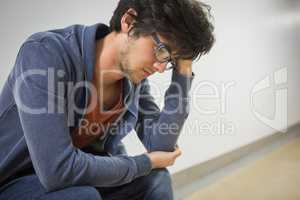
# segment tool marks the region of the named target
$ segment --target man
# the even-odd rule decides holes
[[[14,66],[3,88],[0,98],[0,200],[13,199],[70,199],[74,200],[125,199],[174,199],[170,175],[166,167],[172,165],[181,153],[176,143],[182,127],[188,115],[189,92],[194,75],[192,71],[192,61],[209,51],[214,43],[213,27],[209,21],[209,13],[208,6],[194,0],[120,0],[108,27],[103,24],[96,24],[92,26],[74,25],[65,28],[36,33],[29,37],[21,47]],[[165,104],[162,112],[154,102],[147,77],[156,72],[162,73],[168,69],[173,70],[171,83],[165,94]],[[135,130],[139,138],[147,150],[144,154],[129,157],[121,141],[131,130]]]

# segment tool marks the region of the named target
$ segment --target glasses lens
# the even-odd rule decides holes
[[[162,47],[156,50],[156,57],[159,62],[166,62],[170,60],[171,56],[167,48],[163,47]]]

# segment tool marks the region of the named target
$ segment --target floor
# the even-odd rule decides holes
[[[193,193],[183,200],[199,200],[203,199],[208,200],[254,200],[252,199],[261,200],[300,200],[300,139],[295,139],[266,155],[262,158],[241,168],[226,176],[214,183]]]

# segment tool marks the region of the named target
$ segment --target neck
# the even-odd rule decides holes
[[[124,77],[121,72],[118,65],[119,65],[118,56],[118,44],[117,33],[115,32],[111,32],[102,39],[97,41],[96,43],[95,62],[94,70],[94,74],[93,78],[97,86],[101,85],[101,87],[110,88],[117,84],[119,80],[123,79]]]

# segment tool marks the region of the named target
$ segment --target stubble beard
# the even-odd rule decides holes
[[[127,47],[127,50],[120,53],[119,58],[119,62],[118,66],[123,76],[127,78],[135,84],[138,84],[139,81],[135,75],[133,70],[131,69],[129,59],[128,61],[128,57],[129,51]]]

